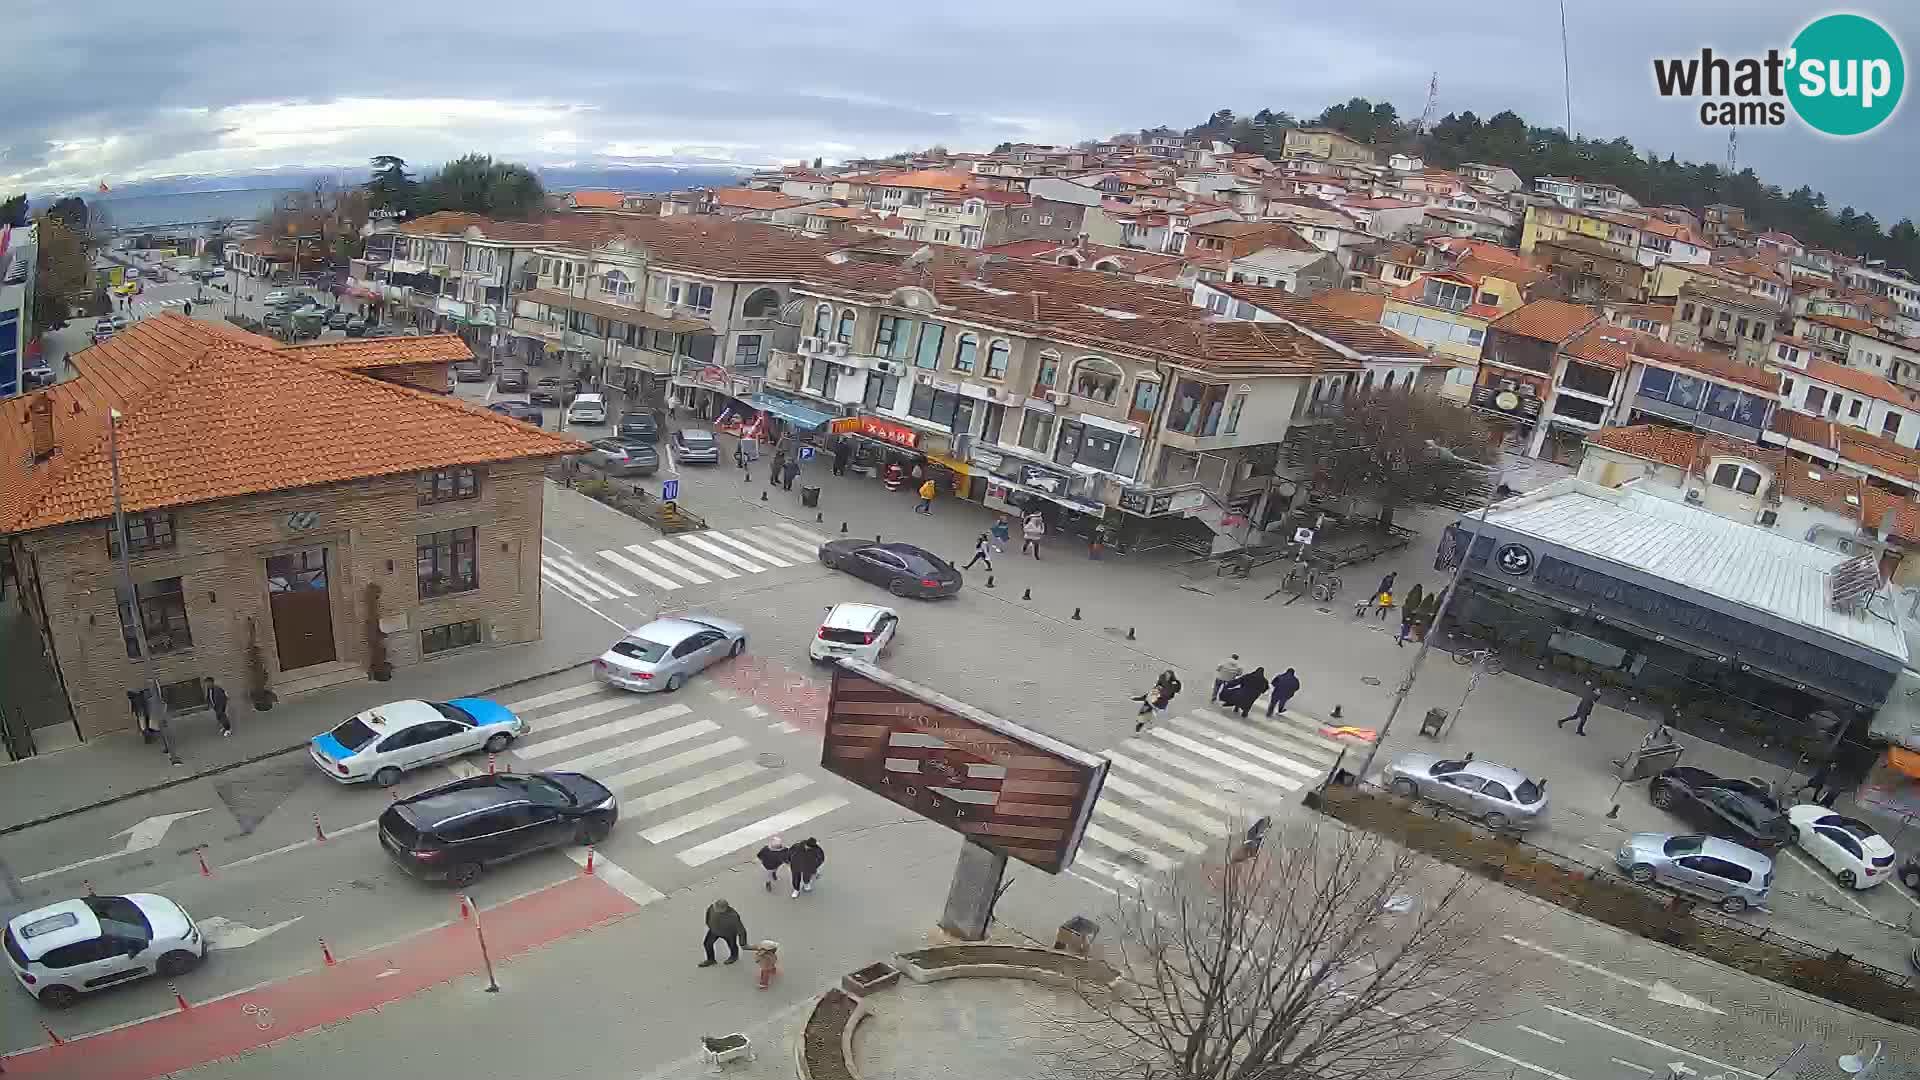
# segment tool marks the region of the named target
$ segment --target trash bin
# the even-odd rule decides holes
[[[1092,945],[1099,932],[1099,924],[1084,916],[1074,916],[1060,926],[1054,946],[1055,950],[1083,957],[1088,956]]]
[[[802,506],[809,508],[818,507],[821,490],[819,486],[803,486],[801,490]]]

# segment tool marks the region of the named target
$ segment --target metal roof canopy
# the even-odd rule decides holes
[[[1519,539],[1554,545],[1572,560],[1625,581],[1661,591],[1737,620],[1761,626],[1892,673],[1909,663],[1909,651],[1901,625],[1875,617],[1833,611],[1828,602],[1829,574],[1851,557],[1629,487],[1616,490],[1569,478],[1495,505],[1488,516],[1487,533],[1496,545]],[[1490,581],[1501,581],[1501,571],[1493,563],[1469,568]],[[1464,534],[1477,532],[1478,514],[1463,514],[1456,525]]]

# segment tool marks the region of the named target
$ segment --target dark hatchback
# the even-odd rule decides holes
[[[1649,784],[1649,797],[1654,805],[1687,821],[1699,830],[1759,852],[1771,853],[1793,842],[1796,833],[1790,821],[1764,785],[1752,781],[1723,778],[1699,768],[1682,766],[1659,772]]]
[[[654,443],[658,441],[659,433],[656,419],[650,412],[636,411],[623,414],[619,419],[614,436],[624,441],[632,441]]]
[[[526,368],[510,367],[503,367],[496,373],[496,388],[502,392],[524,392],[529,387],[529,374]]]
[[[569,392],[578,392],[578,380],[564,380],[559,377],[548,376],[537,380],[528,392],[528,399],[532,404],[560,406]]]
[[[488,404],[487,409],[537,426],[544,426],[544,414],[542,409],[529,403],[514,401],[501,401]]]
[[[820,561],[829,568],[841,570],[888,589],[893,595],[902,597],[935,598],[955,595],[961,590],[963,578],[960,570],[932,553],[913,545],[901,543],[877,543],[854,540],[834,540],[822,545],[819,552]]]
[[[617,799],[607,788],[578,773],[540,773],[527,775],[505,774],[471,777],[394,802],[378,819],[382,847],[411,875],[463,887],[475,879],[483,867],[545,849],[603,842],[618,819]]]

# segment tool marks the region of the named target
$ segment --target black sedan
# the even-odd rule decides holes
[[[1649,796],[1654,805],[1684,819],[1701,831],[1757,851],[1770,853],[1794,841],[1795,831],[1789,819],[1764,785],[1751,781],[1722,778],[1699,768],[1681,766],[1658,773],[1649,784]]]
[[[485,381],[487,376],[481,364],[474,362],[459,362],[452,365],[452,372],[455,379],[460,382],[478,382]]]
[[[540,378],[529,391],[529,401],[534,404],[560,406],[567,387],[567,382],[558,377],[549,377]]]
[[[904,597],[934,598],[954,595],[960,591],[963,581],[960,570],[937,556],[916,546],[902,543],[878,543],[855,540],[834,540],[822,545],[819,552],[820,561],[830,568],[841,570],[887,588],[894,595]]]
[[[496,401],[487,406],[488,410],[538,426],[544,426],[544,414],[542,409],[529,403],[516,401]]]

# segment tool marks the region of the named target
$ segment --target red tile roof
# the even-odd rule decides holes
[[[1571,358],[1617,371],[1626,371],[1629,365],[1630,333],[1602,321],[1594,324],[1567,343],[1563,349]]]
[[[1567,341],[1600,315],[1598,311],[1589,307],[1552,300],[1535,300],[1493,320],[1489,328],[1520,336],[1558,344]]]
[[[1383,328],[1375,322],[1356,318],[1282,289],[1228,282],[1208,282],[1209,286],[1367,357],[1425,359],[1428,351],[1418,343]]]
[[[1385,295],[1354,290],[1331,289],[1315,294],[1312,298],[1314,303],[1337,314],[1362,321],[1378,324],[1383,314]]]
[[[1658,424],[1604,427],[1586,437],[1587,444],[1685,469],[1696,467],[1701,457],[1700,450],[1705,438],[1700,433]]]
[[[895,187],[949,191],[961,191],[971,186],[973,181],[971,174],[946,170],[928,169],[872,174],[862,181],[869,187]]]
[[[339,370],[358,371],[382,367],[421,363],[455,362],[474,359],[468,344],[455,333],[429,335],[341,340],[278,348],[281,353],[320,366]]]
[[[1810,357],[1804,370],[1804,378],[1839,387],[1861,395],[1911,408],[1920,406],[1920,396],[1868,371],[1839,364],[1816,357]]]
[[[104,518],[112,513],[110,465],[106,447],[109,409],[121,411],[118,437],[124,504],[130,510],[158,509],[385,475],[561,455],[583,450],[584,444],[449,398],[302,360],[302,350],[280,350],[250,343],[179,315],[165,314],[147,318],[89,353],[79,377],[48,390],[0,404],[0,535]],[[27,410],[41,397],[53,402],[56,450],[42,462],[31,460]]]
[[[595,209],[621,209],[624,204],[624,198],[621,192],[600,190],[579,190],[570,193],[568,197],[571,205],[578,208]]]
[[[719,206],[740,209],[768,211],[786,209],[803,205],[811,200],[786,195],[778,191],[733,187],[715,189],[713,193],[714,203]]]
[[[1782,408],[1775,411],[1769,425],[1769,431],[1789,439],[1800,441],[1828,451],[1836,451],[1835,425],[1823,418],[1789,409]]]

